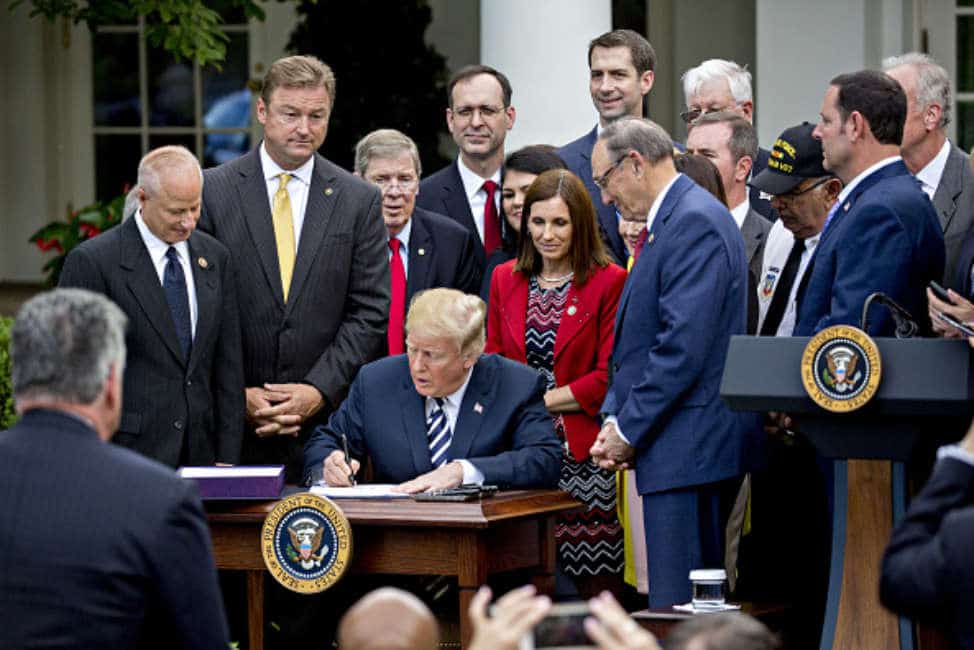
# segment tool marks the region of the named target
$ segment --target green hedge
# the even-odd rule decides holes
[[[13,425],[16,419],[13,402],[10,358],[9,353],[10,329],[13,323],[13,318],[0,317],[0,430],[4,430]]]

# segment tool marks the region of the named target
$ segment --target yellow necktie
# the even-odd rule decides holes
[[[286,173],[279,174],[280,184],[273,198],[272,215],[283,293],[284,302],[287,302],[295,260],[295,240],[290,197],[286,189],[287,184],[292,176]]]

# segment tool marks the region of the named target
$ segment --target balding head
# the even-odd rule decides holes
[[[349,609],[339,624],[337,640],[340,650],[435,650],[439,642],[438,626],[432,614],[421,600],[409,593],[392,587],[384,587],[369,593]]]

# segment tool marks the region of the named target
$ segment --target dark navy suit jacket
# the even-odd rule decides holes
[[[615,205],[603,205],[601,198],[601,192],[594,182],[591,164],[591,154],[597,139],[597,125],[590,132],[560,148],[557,153],[565,162],[571,171],[577,175],[584,183],[589,193],[597,213],[601,235],[610,252],[623,267],[628,259],[628,254],[618,230],[618,220]]]
[[[939,461],[928,483],[913,500],[905,518],[893,532],[883,560],[880,593],[883,604],[896,612],[930,622],[949,625],[956,644],[961,648],[974,649],[974,619],[971,615],[971,607],[974,602],[974,555],[970,552],[974,544],[974,467],[960,460],[948,457]]]
[[[234,266],[227,248],[204,232],[193,232],[188,241],[198,308],[196,333],[188,359],[184,359],[162,284],[133,218],[75,248],[68,257],[60,277],[60,286],[85,288],[106,295],[125,312],[129,320],[126,336],[127,356],[124,375],[124,408],[119,429],[112,441],[175,468],[178,464],[207,465],[219,462],[235,464],[240,462],[245,413],[243,364]],[[180,457],[185,444],[186,457]]]
[[[420,181],[420,190],[417,196],[416,207],[449,217],[471,233],[475,244],[476,266],[482,273],[486,259],[484,246],[478,231],[462,181],[458,167],[459,162],[455,161]],[[506,228],[506,220],[499,214],[502,234]]]
[[[416,207],[411,218],[412,228],[410,235],[406,302],[407,306],[416,293],[429,288],[442,287],[454,288],[466,293],[477,294],[480,288],[482,267],[476,264],[476,236],[447,217]]]
[[[740,475],[760,461],[762,431],[754,414],[733,412],[719,399],[719,387],[731,334],[745,334],[746,316],[747,266],[743,238],[728,211],[716,198],[681,174],[667,193],[653,223],[645,247],[629,274],[617,311],[610,387],[601,411],[616,416],[621,431],[636,449],[637,484],[640,495],[714,482]]]
[[[484,355],[475,363],[463,400],[449,451],[449,458],[469,460],[484,475],[485,483],[519,489],[553,487],[558,483],[563,452],[554,431],[551,417],[544,404],[545,383],[537,372],[496,355]],[[305,475],[306,481],[329,454],[342,447],[341,434],[347,435],[351,455],[357,459],[371,458],[376,483],[398,483],[407,481],[432,470],[425,421],[425,398],[417,393],[410,377],[406,355],[398,355],[370,363],[362,368],[352,385],[349,396],[325,426],[318,427],[305,447]]]
[[[859,326],[864,302],[872,292],[883,292],[911,313],[923,332],[930,330],[927,312],[926,287],[930,281],[942,279],[945,260],[944,240],[936,211],[902,161],[896,161],[877,170],[861,181],[839,207],[825,229],[805,275],[808,279],[807,285],[799,297],[795,336],[810,336],[827,327],[838,324]],[[874,336],[893,336],[895,326],[887,311],[877,305],[870,310],[868,333]]]
[[[228,632],[212,552],[207,521],[194,485],[181,479],[164,466],[124,448],[104,443],[84,421],[62,412],[38,409],[27,412],[18,424],[0,434],[0,630],[0,648],[177,648],[210,649],[228,647]]]

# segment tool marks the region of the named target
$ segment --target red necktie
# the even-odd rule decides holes
[[[486,193],[487,197],[484,209],[484,243],[485,255],[488,256],[501,245],[501,240],[499,218],[494,198],[495,191],[498,185],[492,180],[486,180],[482,186]]]
[[[392,237],[388,242],[391,252],[390,264],[391,294],[388,329],[388,348],[390,356],[404,353],[404,331],[406,284],[406,277],[404,265],[400,253],[400,243],[398,239]]]
[[[647,240],[648,235],[648,231],[645,227],[640,233],[633,250],[633,265],[637,261]]]

